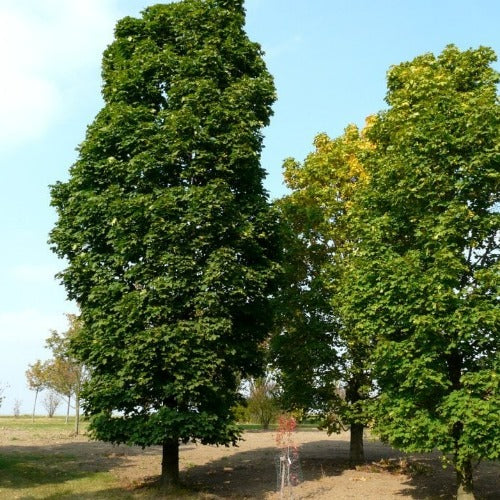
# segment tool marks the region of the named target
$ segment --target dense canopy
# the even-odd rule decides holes
[[[259,373],[261,362],[260,346],[269,329],[268,299],[278,257],[273,218],[262,183],[264,173],[259,160],[262,143],[261,128],[268,124],[275,95],[273,81],[264,64],[260,48],[245,36],[243,2],[216,0],[189,0],[146,8],[141,18],[124,18],[116,24],[115,39],[103,56],[103,94],[105,105],[89,127],[68,181],[52,186],[52,202],[59,216],[50,238],[54,249],[69,265],[60,275],[70,297],[79,303],[85,328],[73,346],[92,374],[83,392],[84,408],[92,417],[91,430],[97,438],[146,446],[161,443],[175,449],[180,439],[225,444],[236,441],[238,434],[231,411],[236,399],[239,377]]]

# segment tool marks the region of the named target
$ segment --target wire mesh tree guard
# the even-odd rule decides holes
[[[279,426],[276,438],[276,443],[280,450],[275,461],[277,473],[277,489],[280,493],[280,499],[288,498],[293,500],[293,487],[297,486],[302,480],[302,476],[299,458],[299,451],[294,439],[294,433],[296,426],[296,422],[293,417],[281,416],[279,420]]]

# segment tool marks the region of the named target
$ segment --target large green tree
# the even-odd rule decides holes
[[[362,406],[369,394],[370,376],[365,362],[367,348],[362,337],[356,337],[349,325],[342,319],[336,299],[337,287],[353,237],[346,217],[352,205],[353,193],[368,180],[362,163],[363,155],[371,149],[365,133],[351,124],[339,138],[331,139],[325,134],[319,134],[314,141],[315,150],[301,163],[289,158],[284,165],[285,180],[292,193],[278,201],[283,224],[283,239],[285,258],[280,290],[276,303],[277,318],[276,331],[271,343],[272,356],[279,373],[283,390],[282,401],[286,408],[313,412],[321,418],[321,424],[329,432],[339,432],[344,426],[351,429],[350,460],[353,464],[363,462],[363,430],[366,420]]]
[[[500,330],[499,283],[499,105],[497,93],[498,75],[490,66],[496,55],[488,48],[462,51],[450,45],[438,57],[428,54],[391,68],[388,74],[387,110],[379,114],[368,135],[375,147],[364,163],[371,178],[359,195],[351,213],[351,223],[359,237],[349,271],[345,273],[343,290],[344,316],[350,318],[359,336],[372,340],[376,346],[373,359],[380,395],[375,406],[375,426],[381,437],[405,451],[429,451],[437,449],[451,457],[457,472],[460,497],[472,496],[472,475],[474,461],[482,459],[497,459],[500,455],[500,415],[498,334]]]
[[[115,38],[104,54],[102,67],[104,107],[89,127],[68,181],[52,185],[52,203],[59,217],[50,237],[54,250],[69,263],[60,276],[71,298],[79,303],[84,327],[73,343],[75,352],[90,370],[91,378],[82,391],[84,409],[91,417],[90,430],[95,438],[144,446],[163,445],[162,483],[177,483],[179,443],[191,440],[216,444],[234,444],[240,435],[231,411],[238,397],[238,380],[260,373],[262,344],[269,330],[269,300],[279,250],[274,237],[274,220],[262,182],[265,173],[260,164],[263,126],[267,126],[275,96],[273,81],[264,64],[259,45],[250,41],[244,31],[243,0],[189,0],[146,8],[140,18],[125,18],[116,25]]]

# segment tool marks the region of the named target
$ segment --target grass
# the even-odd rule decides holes
[[[68,423],[65,423],[65,417],[55,416],[51,418],[36,416],[33,423],[32,416],[24,415],[17,418],[9,416],[0,416],[0,429],[4,429],[28,431],[37,431],[42,430],[66,432],[72,432],[74,428],[74,417],[70,417]],[[86,427],[86,422],[81,418],[80,427],[83,433]]]
[[[115,489],[115,480],[108,472],[92,472],[83,470],[78,467],[78,462],[72,455],[57,455],[20,453],[0,457],[0,497],[6,498],[86,498],[82,495],[94,494]]]
[[[74,438],[74,419],[65,424],[65,417],[36,417],[33,423],[31,416],[22,416],[18,418],[10,417],[0,417],[0,434],[2,438],[2,446],[0,450],[0,499],[67,499],[108,498],[113,499],[148,498],[142,495],[139,497],[132,492],[125,489],[118,483],[118,479],[111,472],[100,467],[98,463],[93,464],[83,457],[78,457],[78,447],[82,442],[82,438]],[[86,426],[83,422],[81,428],[84,433]]]
[[[181,498],[187,500],[201,500],[206,496],[181,488],[171,489],[167,495],[163,495],[159,488],[153,484],[134,490],[127,490],[111,472],[86,470],[82,468],[75,456],[62,454],[56,456],[45,454],[18,453],[7,456],[0,456],[0,499],[92,499],[96,498],[115,499],[134,499]]]
[[[79,467],[79,463],[74,456],[65,454],[53,455],[44,453],[36,454],[19,452],[0,456],[0,497],[5,498],[53,499],[60,498],[94,498],[98,495],[105,494],[106,498],[134,498],[122,491],[118,492],[118,486],[115,479],[109,472],[101,471],[87,471]]]

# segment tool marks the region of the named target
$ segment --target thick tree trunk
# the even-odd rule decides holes
[[[363,433],[364,427],[360,422],[350,423],[350,449],[349,462],[351,466],[363,463],[364,461]],[[348,382],[346,389],[346,399],[353,408],[357,403],[363,399],[361,392],[361,388],[363,383],[363,373],[353,373]]]
[[[462,465],[457,471],[457,500],[474,500],[475,497],[473,491],[472,464],[470,460]]]
[[[363,463],[364,461],[363,433],[364,427],[362,424],[356,423],[352,423],[350,427],[350,452],[349,461],[351,466]]]
[[[179,484],[179,444],[178,439],[168,439],[163,444],[162,461],[161,480],[162,486],[166,488]]]

